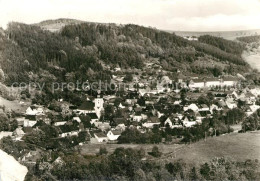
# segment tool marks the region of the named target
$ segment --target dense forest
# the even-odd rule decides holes
[[[52,32],[43,29],[37,25],[28,25],[20,23],[12,22],[5,31],[1,29],[0,38],[0,59],[1,73],[4,78],[6,84],[10,84],[15,81],[22,81],[51,79],[66,80],[68,77],[73,80],[87,80],[104,79],[109,80],[112,74],[108,68],[105,72],[102,63],[108,65],[112,68],[118,66],[122,68],[135,68],[142,69],[144,63],[148,61],[152,58],[157,58],[166,70],[176,72],[178,69],[184,72],[192,72],[196,73],[205,72],[205,67],[197,66],[197,62],[201,59],[214,61],[219,66],[211,67],[206,67],[208,73],[214,75],[215,68],[229,74],[239,73],[248,71],[249,67],[241,58],[241,53],[244,47],[238,43],[211,36],[201,36],[198,41],[189,41],[177,35],[151,28],[129,24],[129,25],[102,24],[96,23],[79,23],[65,26],[58,32]]]

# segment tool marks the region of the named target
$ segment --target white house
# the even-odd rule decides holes
[[[122,104],[121,102],[118,107],[121,109],[124,109],[126,107],[122,105]]]
[[[202,88],[206,85],[205,84],[204,80],[200,79],[192,79],[189,84],[189,87],[192,88]]]
[[[231,109],[236,108],[237,107],[237,103],[232,99],[227,99],[225,102],[228,108]]]
[[[160,122],[158,117],[150,117],[148,121],[142,124],[143,127],[148,128],[153,128],[153,126],[158,125],[160,125]]]
[[[164,123],[165,127],[167,124],[171,127],[169,128],[179,128],[183,126],[179,123],[179,121],[178,117],[168,117]]]
[[[224,109],[214,104],[213,103],[210,107],[210,111],[212,115],[214,110],[219,111]]]
[[[165,126],[168,124],[171,128],[173,125],[172,121],[170,117],[168,117],[164,123]]]
[[[141,114],[137,113],[138,114],[133,115],[133,121],[140,122],[143,118]]]
[[[33,127],[37,122],[38,121],[34,120],[25,119],[24,122],[23,126],[26,127]]]
[[[16,140],[20,140],[25,134],[23,130],[21,129],[23,128],[18,128],[13,132],[13,136],[14,135]]]
[[[210,110],[208,106],[206,104],[203,104],[199,105],[199,107],[198,111],[209,111]]]
[[[217,78],[207,78],[205,82],[205,86],[208,87],[213,87],[220,86],[221,85],[221,81]]]
[[[222,81],[222,86],[228,86],[229,87],[234,86],[238,83],[238,79],[234,77],[224,77]]]
[[[183,110],[184,108],[184,111],[190,110],[188,109],[195,111],[193,112],[197,112],[199,109],[197,105],[193,103],[189,105],[184,107]]]
[[[96,127],[101,130],[103,131],[106,130],[110,129],[111,127],[108,122],[94,122],[95,127]]]
[[[189,120],[187,117],[185,118],[184,119],[182,122],[185,127],[191,127],[197,124],[197,123],[198,122],[194,121]]]
[[[58,121],[54,123],[54,126],[59,126],[64,125],[68,122],[66,121]]]
[[[110,132],[109,130],[107,134],[108,140],[113,141],[117,140],[120,135],[121,135],[122,131],[118,130],[110,130]]]
[[[72,132],[68,132],[59,134],[59,137],[63,137],[72,136],[77,136],[78,135],[78,131],[70,131]]]
[[[44,113],[43,108],[39,107],[32,106],[28,107],[25,114],[28,115],[43,115]]]
[[[249,108],[246,110],[246,115],[249,116],[259,109],[260,107],[260,106],[256,105],[252,105],[247,107]]]
[[[102,132],[98,132],[100,133],[94,133],[94,137],[96,138],[97,142],[103,143],[101,142],[107,142],[108,140],[108,139],[107,135]]]
[[[74,122],[74,120],[78,122],[79,124],[81,121],[82,120],[78,117],[73,117],[72,121],[73,120]]]

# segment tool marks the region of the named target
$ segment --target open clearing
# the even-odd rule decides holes
[[[223,157],[238,161],[244,161],[247,159],[256,159],[260,160],[260,131],[254,131],[256,132],[240,133],[233,133],[220,136],[216,137],[209,137],[206,141],[202,140],[198,142],[186,145],[182,144],[178,145],[178,144],[171,145],[159,144],[157,145],[162,153],[163,151],[163,156],[158,159],[162,160],[171,161],[181,159],[188,163],[195,164],[201,164],[211,160],[216,157]],[[116,148],[120,147],[135,148],[135,149],[144,148],[146,152],[150,152],[154,145],[148,144],[150,145],[140,144],[142,145],[134,144],[91,144],[87,145],[83,145],[81,148],[81,154],[94,154],[98,153],[100,147],[105,146],[109,153],[112,153]]]
[[[28,107],[27,103],[21,104],[20,105],[19,101],[15,100],[14,101],[10,101],[0,96],[0,106],[5,106],[6,109],[13,110],[17,112],[19,112],[24,113],[27,107]]]

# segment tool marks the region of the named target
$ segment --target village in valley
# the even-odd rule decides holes
[[[238,74],[237,76],[207,77],[200,77],[193,74],[184,76],[178,71],[175,79],[173,80],[168,76],[168,72],[163,70],[160,65],[156,63],[146,63],[144,70],[158,70],[158,75],[152,74],[146,74],[136,70],[131,75],[118,67],[113,69],[113,77],[111,81],[115,86],[114,91],[104,91],[100,88],[95,92],[90,94],[83,91],[82,101],[79,106],[74,105],[65,101],[62,97],[48,107],[37,104],[27,104],[20,102],[23,108],[16,113],[17,128],[12,132],[1,132],[1,135],[7,136],[11,136],[14,142],[28,142],[32,144],[41,144],[41,133],[52,135],[45,135],[45,143],[42,149],[56,150],[68,143],[67,148],[76,148],[80,150],[82,146],[87,145],[99,144],[102,147],[108,144],[129,143],[153,143],[177,144],[185,142],[192,142],[201,139],[201,135],[197,138],[192,138],[183,130],[197,129],[198,126],[205,124],[219,115],[228,119],[223,125],[217,126],[209,124],[205,133],[199,133],[206,137],[215,136],[236,131],[243,131],[241,126],[235,130],[232,127],[251,115],[259,109],[259,100],[260,88],[254,86],[246,85],[244,77]],[[35,151],[23,149],[20,150],[18,160],[23,163],[28,164],[36,164],[36,160],[40,158],[41,152],[37,147]],[[55,163],[61,161],[59,157],[45,159]],[[130,135],[135,135],[138,131],[138,141],[133,141]],[[8,113],[8,109],[2,107],[1,111]],[[124,82],[125,86],[123,90],[117,85],[122,85]],[[62,142],[58,140],[67,140]]]

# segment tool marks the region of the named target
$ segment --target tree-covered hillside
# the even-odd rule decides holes
[[[260,35],[254,35],[256,36],[252,36],[238,37],[237,39],[242,42],[249,43],[259,42],[260,40]]]
[[[109,69],[105,71],[101,63],[104,63],[112,68],[116,66],[127,69],[132,68],[142,69],[145,62],[149,62],[153,58],[157,58],[162,65],[164,69],[171,72],[176,72],[179,68],[184,74],[187,72],[202,73],[214,75],[215,70],[229,74],[234,74],[238,72],[245,72],[249,70],[248,65],[242,60],[241,55],[243,48],[239,43],[233,42],[210,36],[201,36],[198,41],[189,41],[172,33],[166,32],[151,28],[129,24],[130,25],[123,25],[77,22],[77,23],[65,26],[58,32],[52,32],[42,29],[40,25],[28,25],[20,23],[10,23],[5,31],[1,29],[0,40],[0,65],[5,77],[5,83],[10,84],[11,82],[28,80],[37,78],[41,78],[42,72],[57,79],[65,80],[69,77],[75,80],[81,80],[110,79],[111,74]],[[203,60],[203,66],[199,65],[201,60]]]

